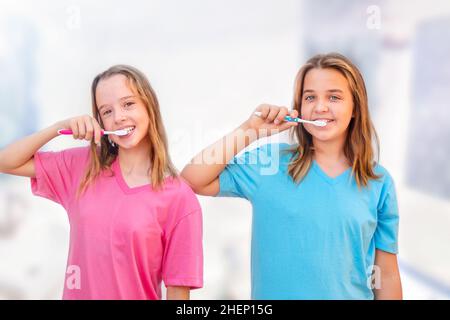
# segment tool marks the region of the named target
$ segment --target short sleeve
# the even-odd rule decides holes
[[[227,165],[220,175],[219,177],[220,189],[217,196],[226,197],[238,197],[250,200],[258,188],[262,176],[267,175],[276,174],[279,169],[279,157],[274,155],[279,155],[279,144],[268,144],[245,152],[242,155],[234,157]]]
[[[194,289],[203,287],[203,255],[202,232],[202,217],[201,208],[183,217],[167,235],[162,270],[162,277],[166,286],[184,286]]]
[[[399,217],[397,198],[393,181],[390,178],[383,187],[381,194],[380,201],[378,205],[378,221],[375,233],[375,246],[376,248],[389,253],[398,254],[398,239]]]
[[[87,158],[89,150],[88,148],[74,148],[56,152],[37,152],[34,156],[35,171],[36,173],[35,178],[31,178],[31,188],[34,195],[46,198],[60,204],[67,209],[69,199],[75,195],[80,173]]]

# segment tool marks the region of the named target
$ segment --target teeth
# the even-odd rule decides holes
[[[119,130],[122,130],[126,132],[126,135],[123,136],[128,136],[133,130],[134,132],[135,126],[132,127],[129,127],[121,129]]]
[[[316,119],[313,121],[323,121],[328,123],[329,122],[333,121],[334,120],[324,119]]]

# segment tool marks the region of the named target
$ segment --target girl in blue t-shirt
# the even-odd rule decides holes
[[[251,201],[253,209],[251,255],[252,299],[402,299],[402,290],[397,261],[398,245],[398,211],[394,183],[388,172],[374,161],[375,153],[372,143],[377,137],[369,115],[367,94],[363,78],[355,65],[341,54],[333,53],[313,56],[300,70],[296,79],[293,110],[268,104],[260,105],[242,125],[200,153],[184,168],[182,175],[199,195],[243,197]],[[262,137],[285,131],[290,129],[297,140],[295,145],[269,144],[235,156],[248,145]],[[324,126],[288,121],[286,115],[296,119],[300,115],[300,119],[325,122]]]

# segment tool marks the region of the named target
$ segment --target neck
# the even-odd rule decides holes
[[[328,163],[326,164],[338,163],[348,165],[348,160],[344,152],[344,147],[346,139],[345,134],[344,136],[335,140],[329,141],[320,141],[313,138],[314,154],[314,159],[320,163]]]
[[[150,147],[148,142],[141,141],[136,147],[129,149],[119,148],[118,156],[118,160],[124,175],[137,175],[141,176],[144,175],[148,177],[151,163],[150,156]]]

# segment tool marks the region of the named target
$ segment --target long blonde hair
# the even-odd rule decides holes
[[[127,79],[128,84],[137,94],[147,108],[149,119],[148,138],[150,142],[151,176],[151,184],[154,189],[158,189],[162,187],[164,181],[167,176],[177,177],[178,173],[173,165],[168,152],[168,145],[167,138],[163,124],[158,101],[155,93],[145,75],[134,67],[123,65],[115,65],[95,77],[91,85],[92,111],[93,116],[99,123],[102,128],[104,128],[97,106],[96,99],[96,90],[100,81],[115,75],[124,75]],[[84,192],[94,181],[104,169],[111,170],[111,166],[118,154],[118,147],[110,144],[104,135],[101,140],[101,145],[99,149],[93,140],[90,145],[90,163],[80,184],[78,191],[78,195]]]
[[[344,153],[352,166],[352,174],[355,178],[358,187],[367,186],[370,179],[378,179],[379,177],[374,173],[375,157],[373,143],[376,145],[378,156],[379,152],[379,140],[369,114],[367,93],[363,78],[357,67],[348,59],[343,55],[336,53],[331,53],[327,54],[318,54],[309,59],[306,64],[302,66],[297,75],[295,83],[293,107],[300,115],[303,95],[304,80],[307,72],[313,69],[333,69],[341,73],[347,80],[352,95],[354,107],[354,115],[349,124],[347,131],[347,135],[344,147]],[[298,145],[295,149],[291,149],[293,159],[289,165],[288,172],[297,184],[306,176],[312,164],[314,151],[312,137],[303,126],[297,126],[291,134],[298,140]]]

